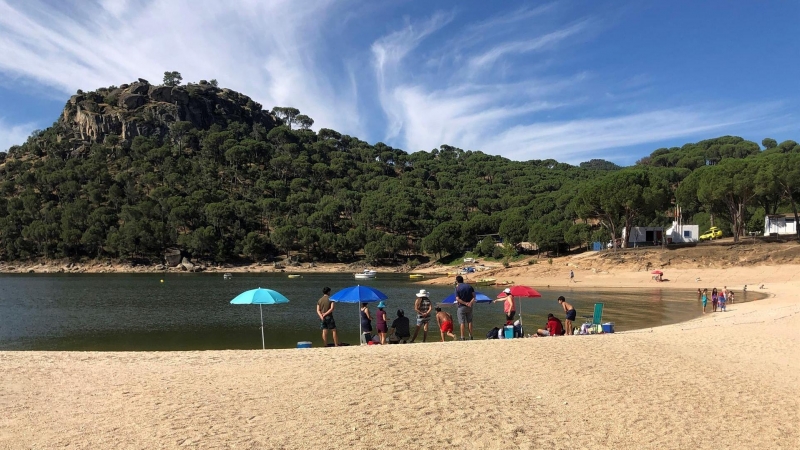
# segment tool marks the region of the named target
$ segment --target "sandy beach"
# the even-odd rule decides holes
[[[800,448],[800,265],[714,269],[676,269],[667,271],[662,288],[728,287],[740,291],[744,283],[753,291],[763,282],[768,299],[730,305],[727,313],[710,313],[686,323],[610,335],[324,349],[142,353],[0,352],[0,448],[379,448]],[[642,271],[606,273],[575,271],[579,287],[651,287],[654,282]],[[562,267],[547,275],[515,276],[518,283],[566,285],[569,267]]]

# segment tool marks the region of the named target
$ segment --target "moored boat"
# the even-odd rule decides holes
[[[355,279],[372,279],[376,277],[377,273],[376,271],[365,269],[363,272],[354,274]]]
[[[477,286],[488,286],[493,285],[496,283],[496,279],[492,278],[483,278],[477,280],[472,283],[473,284]]]
[[[420,274],[410,274],[409,277],[411,279],[420,279],[424,278],[424,275]]]
[[[292,274],[288,275],[288,278],[292,279],[297,278],[301,278],[301,275],[297,274]]]
[[[230,273],[224,273],[223,278],[226,280],[228,280],[232,278],[232,274]]]

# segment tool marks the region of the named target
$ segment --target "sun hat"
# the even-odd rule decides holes
[[[416,297],[420,298],[421,297],[429,297],[429,294],[427,290],[423,289],[421,289],[416,295]]]
[[[503,292],[506,294],[511,294],[511,289],[509,288],[505,288]]]
[[[385,308],[386,306],[384,301],[380,301],[378,305],[376,306],[379,308]]]

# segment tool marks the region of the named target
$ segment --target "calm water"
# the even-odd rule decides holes
[[[288,279],[285,274],[235,274],[231,280],[223,280],[222,274],[119,274],[94,275],[0,275],[0,350],[165,350],[248,349],[261,348],[259,307],[255,305],[230,305],[229,301],[240,292],[257,287],[267,287],[281,292],[291,300],[290,304],[263,306],[266,347],[277,348],[295,347],[298,341],[311,340],[315,346],[322,345],[315,308],[323,286],[330,286],[333,292],[356,283],[349,274],[310,274],[298,279]],[[595,302],[605,302],[603,320],[615,322],[617,331],[650,327],[687,320],[699,316],[700,306],[695,292],[654,289],[644,290],[548,290],[535,287],[543,294],[542,299],[522,299],[523,323],[528,333],[543,325],[548,311],[564,318],[556,299],[563,294],[578,309],[578,317],[591,314]],[[401,274],[379,274],[375,280],[360,282],[380,289],[389,296],[387,312],[393,318],[397,308],[403,308],[414,324],[413,305],[416,291],[424,287],[431,292],[433,301],[438,302],[453,291],[448,287],[417,285]],[[341,342],[358,343],[358,307],[354,304],[339,304],[335,315]],[[489,329],[505,322],[501,303],[475,305],[475,338],[483,338]],[[479,287],[479,291],[493,297],[501,291],[500,287]],[[437,340],[439,335],[434,322],[431,328]],[[455,316],[455,308],[449,305],[446,309]],[[736,302],[747,300],[740,292]]]

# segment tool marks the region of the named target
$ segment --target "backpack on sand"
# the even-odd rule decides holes
[[[498,332],[501,330],[497,327],[494,327],[487,333],[486,338],[489,339],[498,339]]]

